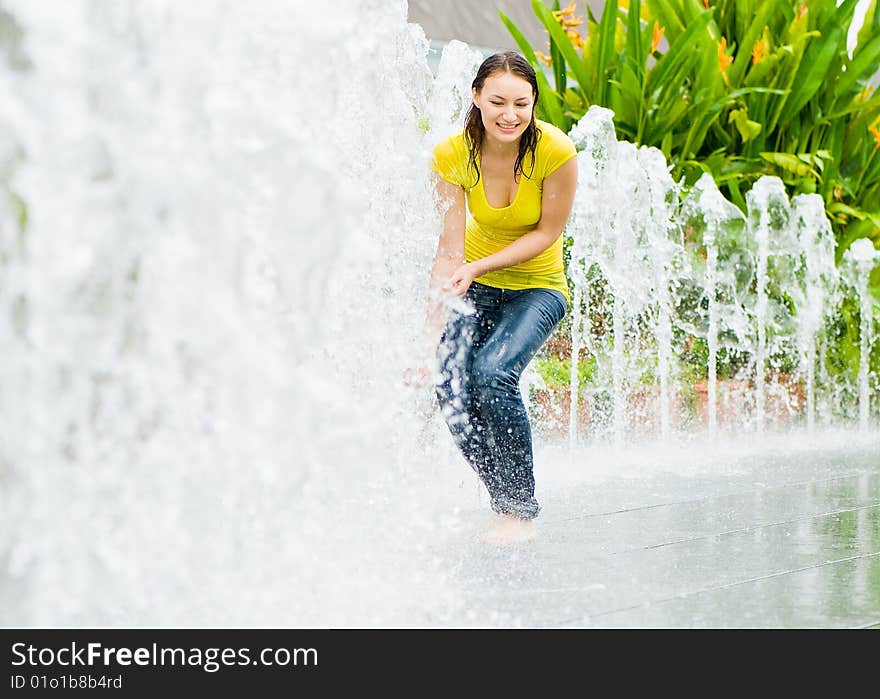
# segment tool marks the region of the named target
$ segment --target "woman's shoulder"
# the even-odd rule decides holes
[[[463,129],[442,139],[433,148],[432,166],[434,170],[447,180],[455,184],[464,185],[467,179],[468,148],[465,142]]]
[[[536,152],[537,162],[544,165],[544,178],[577,154],[576,148],[570,137],[558,127],[551,123],[536,119],[536,125],[541,133],[538,142]]]
[[[567,134],[554,124],[542,120],[536,119],[536,124],[541,134],[538,145],[542,145],[556,149],[575,150],[574,143]]]
[[[446,156],[459,155],[467,150],[464,137],[464,130],[462,129],[451,134],[440,140],[434,147],[433,151],[436,156]]]

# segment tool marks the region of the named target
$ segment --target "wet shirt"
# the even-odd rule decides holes
[[[484,190],[482,175],[476,183],[476,173],[469,167],[467,146],[463,130],[440,142],[434,149],[433,168],[444,179],[465,189],[469,214],[465,234],[465,258],[468,263],[486,257],[500,250],[527,232],[535,229],[541,217],[541,201],[544,179],[577,154],[570,138],[556,126],[540,120],[535,120],[540,134],[536,150],[533,169],[531,155],[527,153],[514,199],[507,207],[495,208],[488,203]],[[479,283],[498,288],[512,289],[545,288],[558,291],[570,300],[563,264],[563,241],[561,235],[549,248],[533,258],[517,265],[494,271],[477,278]]]

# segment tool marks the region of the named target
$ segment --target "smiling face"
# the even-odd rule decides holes
[[[480,111],[483,125],[487,136],[503,143],[516,143],[531,122],[534,108],[534,97],[531,83],[512,72],[494,72],[486,78],[480,91],[473,89],[473,101]]]

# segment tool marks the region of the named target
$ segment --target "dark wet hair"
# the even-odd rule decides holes
[[[540,134],[535,121],[535,108],[538,98],[538,85],[535,71],[525,58],[515,51],[507,51],[494,54],[485,59],[479,68],[472,84],[472,88],[481,93],[486,79],[495,73],[508,72],[515,74],[530,83],[533,93],[533,105],[530,123],[520,138],[518,155],[514,167],[514,177],[517,182],[523,170],[523,162],[526,154],[530,152],[532,156],[532,169],[527,177],[531,177],[531,173],[534,169],[535,153]],[[482,146],[485,129],[479,108],[472,101],[465,118],[464,134],[469,153],[469,166],[476,174],[475,186],[479,181],[480,175],[476,162]]]

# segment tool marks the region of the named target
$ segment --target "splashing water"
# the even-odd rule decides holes
[[[872,325],[873,311],[873,303],[868,287],[870,272],[880,259],[880,254],[873,246],[869,240],[861,239],[854,242],[846,254],[846,264],[847,277],[858,295],[860,316],[859,406],[859,426],[862,431],[866,431],[868,427],[870,404],[869,371],[869,354],[873,339]]]
[[[743,255],[748,252],[741,248],[738,238],[745,225],[745,219],[741,212],[721,195],[711,176],[705,173],[696,184],[683,204],[681,216],[688,228],[700,227],[703,231],[703,241],[706,250],[705,295],[707,300],[705,318],[699,325],[706,326],[708,351],[707,384],[708,431],[713,435],[717,428],[717,362],[721,338],[724,335],[743,345],[747,335],[748,319],[744,317],[742,297],[743,291],[737,268],[743,266]],[[722,253],[719,265],[719,249]]]
[[[23,153],[9,185],[27,206],[27,227],[20,235],[9,214],[3,221],[2,330],[5,358],[1,383],[4,578],[1,590],[4,622],[35,624],[197,624],[420,623],[406,601],[444,592],[397,522],[403,515],[415,531],[434,527],[437,510],[422,512],[406,490],[431,463],[417,443],[422,427],[409,395],[396,388],[424,308],[424,287],[437,230],[424,137],[414,116],[424,113],[430,97],[427,42],[419,27],[406,24],[406,3],[346,1],[331,18],[306,3],[265,2],[257,10],[235,3],[81,2],[47,10],[28,2],[3,3],[24,32],[29,69],[0,71],[6,125]],[[368,540],[401,545],[401,560],[374,565]],[[380,486],[392,477],[398,484],[392,492]],[[336,35],[360,37],[339,44]]]
[[[461,123],[479,54],[461,43],[448,44],[435,81],[426,62],[428,44],[420,27],[407,23],[405,1],[341,0],[329,16],[309,3],[267,0],[254,7],[224,0],[208,3],[71,0],[48,9],[24,0],[2,0],[15,43],[0,46],[0,177],[10,196],[0,196],[0,424],[0,615],[6,625],[430,625],[467,618],[437,551],[426,545],[458,532],[465,470],[426,391],[415,395],[400,384],[424,315],[427,276],[440,228],[428,165],[431,146]],[[579,148],[580,181],[572,217],[573,355],[583,347],[597,359],[602,384],[590,392],[597,432],[621,443],[630,431],[656,421],[665,436],[675,431],[682,370],[675,355],[682,329],[709,340],[710,402],[715,405],[714,364],[722,348],[732,347],[752,357],[752,371],[789,346],[775,337],[796,337],[811,404],[820,402],[815,341],[837,292],[826,221],[814,199],[785,201],[787,246],[798,242],[800,326],[766,333],[787,319],[764,301],[759,313],[751,302],[769,283],[795,284],[774,261],[772,206],[757,197],[748,221],[723,201],[711,180],[702,181],[683,205],[660,152],[616,141],[609,111],[593,108],[571,133]],[[683,219],[703,221],[707,263],[687,252]],[[657,398],[632,414],[630,395],[646,373]],[[577,364],[572,363],[570,444],[579,446]],[[870,395],[865,358],[859,423],[868,426]],[[872,340],[863,327],[864,356]],[[763,225],[768,239],[754,244]]]
[[[668,436],[671,421],[682,427],[682,391],[686,390],[696,347],[676,342],[681,338],[706,341],[704,424],[712,435],[719,427],[718,409],[725,408],[725,426],[762,432],[768,423],[795,426],[803,415],[808,431],[816,428],[817,413],[827,428],[835,423],[834,415],[847,415],[848,388],[816,377],[824,375],[823,332],[845,296],[834,261],[834,238],[819,195],[798,195],[790,203],[779,178],[761,177],[747,194],[747,216],[723,197],[709,174],[684,193],[671,179],[661,152],[615,140],[611,111],[593,106],[570,133],[579,148],[579,185],[567,231],[572,237],[569,274],[573,282],[572,355],[585,346],[597,362],[599,387],[591,392],[591,416],[601,411],[601,403],[611,406],[610,434],[618,445],[628,433],[645,425],[645,412],[633,409],[633,397],[654,389],[659,397],[646,418],[649,427]],[[869,422],[868,355],[872,346],[868,276],[875,263],[873,257],[863,263],[856,287],[863,307],[860,389],[861,425]],[[570,437],[572,446],[579,441],[575,408],[579,389],[572,367]],[[732,379],[725,379],[725,396],[719,395],[719,358],[723,350],[727,363],[739,367]],[[595,436],[604,434],[600,419],[588,427]],[[857,241],[871,250],[870,241]]]

